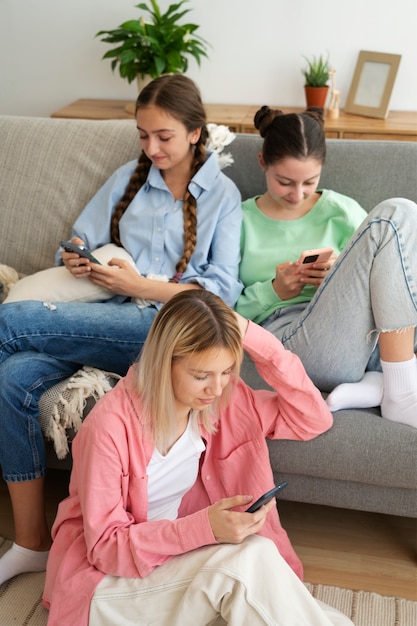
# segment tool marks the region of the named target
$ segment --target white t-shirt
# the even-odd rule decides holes
[[[190,418],[186,429],[182,436],[178,439],[165,456],[161,455],[159,451],[155,448],[147,469],[148,481],[148,520],[155,520],[166,519],[173,520],[177,518],[179,508],[183,495],[193,486],[198,474],[200,456],[205,449],[204,443],[201,437],[196,419]]]

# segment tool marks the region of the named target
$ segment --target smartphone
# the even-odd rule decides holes
[[[327,248],[323,248],[307,250],[301,253],[301,254],[297,262],[303,265],[307,265],[315,263],[323,263],[327,261],[331,256],[333,252],[333,248],[329,247]]]
[[[82,257],[89,259],[93,263],[101,264],[97,258],[93,256],[89,249],[85,246],[76,244],[70,241],[61,241],[60,244],[67,252],[73,252],[78,254]]]
[[[251,513],[255,512],[262,506],[267,503],[279,493],[282,489],[286,487],[288,483],[285,481],[280,484],[264,494],[247,509],[246,512]]]

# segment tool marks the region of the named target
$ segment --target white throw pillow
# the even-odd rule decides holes
[[[7,297],[3,303],[7,303],[25,300],[37,300],[53,302],[97,302],[112,298],[114,294],[105,288],[95,285],[89,278],[77,279],[63,266],[58,266],[47,269],[25,277],[21,279],[11,287]],[[107,264],[112,258],[119,258],[128,261],[135,267],[135,264],[131,256],[125,249],[114,244],[108,244],[93,251],[94,256],[103,264]]]

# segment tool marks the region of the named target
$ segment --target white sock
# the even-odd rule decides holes
[[[25,548],[13,543],[12,547],[0,558],[0,585],[11,578],[19,574],[27,572],[37,572],[45,570],[49,551],[39,552]]]
[[[412,426],[417,428],[417,361],[415,356],[410,360],[402,362],[386,362],[381,360],[384,382],[384,394],[381,406],[381,413],[384,418],[388,419]]]
[[[380,406],[383,394],[383,377],[382,373],[375,371],[367,371],[361,381],[354,383],[343,383],[337,386],[327,397],[326,402],[332,412],[347,408],[367,408]]]

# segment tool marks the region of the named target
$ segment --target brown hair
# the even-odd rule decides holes
[[[256,128],[264,139],[262,151],[263,158],[266,165],[271,165],[287,157],[292,157],[298,159],[305,159],[309,157],[313,157],[323,164],[326,156],[326,146],[324,128],[324,110],[316,107],[309,107],[302,113],[293,113],[285,114],[280,110],[274,110],[264,106],[255,113],[254,122]]]
[[[206,156],[205,144],[208,137],[206,125],[206,115],[199,89],[193,81],[184,75],[168,75],[157,78],[150,83],[139,93],[136,104],[136,112],[142,107],[154,105],[164,110],[184,125],[189,133],[201,127],[202,131],[196,144],[190,176],[190,180],[204,163]],[[119,223],[121,218],[132,200],[146,180],[151,166],[151,160],[142,152],[138,160],[137,166],[129,181],[123,196],[116,206],[112,218],[110,230],[111,241],[120,246]],[[184,272],[195,249],[197,238],[197,224],[196,201],[187,188],[183,200],[184,232],[184,251],[176,266],[176,273],[174,280],[178,281]]]
[[[140,395],[146,423],[150,424],[156,445],[161,452],[165,450],[172,435],[175,400],[172,384],[172,365],[175,360],[215,348],[222,348],[229,350],[234,361],[234,381],[237,380],[243,356],[242,340],[236,317],[232,309],[219,297],[204,289],[182,291],[169,299],[160,310],[154,320],[140,355],[137,388]],[[210,433],[215,431],[219,408],[228,402],[232,387],[230,383],[213,405],[200,412],[201,422]]]

